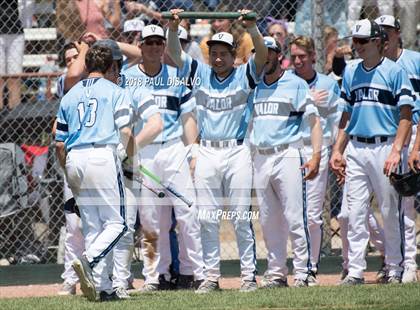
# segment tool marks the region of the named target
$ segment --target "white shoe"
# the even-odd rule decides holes
[[[142,288],[139,289],[139,292],[144,293],[154,292],[159,290],[159,284],[149,283],[145,284],[144,284]]]
[[[80,286],[83,293],[89,301],[96,301],[97,294],[92,274],[92,270],[89,263],[84,256],[79,259],[74,260],[73,265],[72,263],[73,268],[78,276],[80,281]]]
[[[76,284],[71,284],[67,282],[64,282],[62,286],[62,287],[58,293],[59,296],[67,296],[76,295]]]
[[[319,284],[318,280],[317,279],[315,274],[312,273],[308,275],[307,280],[308,286],[312,287],[313,286],[318,286]]]
[[[126,289],[122,287],[119,287],[115,289],[115,293],[119,299],[130,299],[131,297],[128,293]]]
[[[417,271],[415,267],[406,267],[404,270],[402,277],[402,283],[410,283],[417,282]]]
[[[197,294],[204,294],[219,290],[220,289],[219,284],[218,282],[207,280],[203,281],[196,291],[194,292]]]

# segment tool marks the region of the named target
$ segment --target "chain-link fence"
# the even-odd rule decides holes
[[[324,40],[324,27],[328,25],[336,28],[339,39],[348,34],[350,26],[360,17],[376,18],[380,14],[394,14],[402,16],[403,42],[408,48],[419,49],[419,0],[396,1],[322,0],[247,1],[193,0],[134,1],[94,0],[0,0],[0,169],[0,259],[18,262],[56,262],[62,228],[64,224],[63,205],[63,186],[62,173],[55,158],[51,129],[59,101],[56,84],[57,78],[65,71],[65,60],[62,54],[63,47],[67,42],[78,41],[85,32],[92,32],[101,37],[109,37],[121,41],[127,41],[128,37],[124,30],[124,21],[141,18],[145,24],[158,22],[159,12],[179,7],[189,11],[235,11],[241,8],[250,8],[259,14],[258,25],[262,33],[275,35],[285,46],[294,34],[311,35],[316,41],[319,70],[325,71],[330,49],[323,45],[331,44]],[[323,253],[329,255],[341,247],[339,227],[337,220],[341,202],[341,190],[335,183],[334,177],[330,177],[325,205]],[[238,257],[234,234],[230,222],[221,223],[222,259],[232,259]],[[195,19],[186,24],[194,41],[198,42],[212,30],[215,22]],[[266,252],[258,220],[254,220],[257,237],[257,256],[265,259]],[[272,24],[277,27],[270,30]]]

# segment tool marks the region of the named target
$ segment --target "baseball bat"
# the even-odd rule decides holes
[[[242,14],[239,12],[206,12],[200,11],[198,12],[184,12],[178,13],[178,16],[182,19],[188,18],[201,19],[238,19]],[[250,12],[250,13],[243,15],[243,19],[246,20],[252,20],[257,18],[257,14],[254,12]],[[172,15],[171,12],[167,11],[166,12],[162,12],[162,18],[167,19],[172,19]]]
[[[192,207],[193,202],[188,199],[169,184],[166,184],[162,182],[158,176],[154,175],[151,171],[147,170],[142,164],[139,168],[140,172],[149,177],[154,181],[176,197],[183,201],[188,207]]]
[[[158,191],[149,186],[144,182],[140,176],[136,175],[134,175],[134,179],[144,186],[147,189],[153,193],[159,198],[163,198],[165,197],[165,193],[161,191]]]

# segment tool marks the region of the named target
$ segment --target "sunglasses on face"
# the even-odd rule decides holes
[[[144,44],[150,46],[154,45],[161,46],[164,44],[163,40],[145,40]]]
[[[364,45],[368,43],[374,39],[370,38],[353,38],[352,40],[354,44],[357,44]]]

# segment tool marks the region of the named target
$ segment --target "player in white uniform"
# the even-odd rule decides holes
[[[383,15],[375,20],[386,32],[388,36],[388,44],[386,49],[384,55],[398,64],[406,71],[410,80],[416,98],[415,107],[413,110],[413,122],[411,139],[409,147],[409,151],[413,148],[420,116],[420,53],[412,50],[404,49],[400,46],[401,37],[399,20],[389,15]],[[405,242],[405,252],[404,271],[402,279],[403,283],[413,282],[417,281],[417,277],[416,272],[417,268],[416,257],[417,252],[416,235],[416,211],[414,207],[415,197],[404,197],[402,202],[404,210]]]
[[[80,279],[82,291],[89,300],[95,301],[99,290],[99,300],[104,301],[118,299],[108,275],[107,267],[104,259],[128,228],[125,222],[125,200],[120,163],[116,153],[116,147],[120,140],[126,147],[131,136],[130,126],[132,117],[131,100],[128,94],[116,84],[122,58],[121,52],[102,46],[98,45],[90,48],[86,56],[86,67],[89,74],[87,79],[81,81],[71,88],[61,101],[58,113],[56,137],[57,145],[57,155],[62,166],[65,166],[68,182],[80,211],[85,239],[85,251],[82,257],[74,261],[73,266]],[[134,153],[133,147],[129,147],[128,152],[132,157]]]
[[[84,250],[84,241],[81,229],[80,219],[74,211],[75,201],[68,185],[67,180],[64,173],[63,183],[64,201],[65,201],[64,208],[66,234],[64,242],[64,271],[61,276],[64,282],[58,294],[63,296],[76,294],[76,284],[79,280],[77,275],[72,267],[72,264],[75,259],[81,256]],[[75,43],[67,43],[63,49],[63,62],[65,65],[67,70],[74,70],[73,66],[78,66],[78,62],[81,62],[80,58],[85,56],[85,52],[80,55],[79,51],[81,47],[86,48],[87,52],[87,44],[80,42],[79,49]],[[71,89],[71,81],[66,81],[66,72],[57,80],[57,95],[61,98],[63,97],[66,91],[66,86]],[[53,135],[55,135],[56,127],[56,120],[53,129]]]
[[[282,50],[279,44],[271,37],[265,37],[265,43],[269,51],[263,80],[259,82],[255,90],[253,99],[254,109],[250,142],[257,149],[253,158],[254,170],[254,185],[260,209],[260,221],[267,250],[268,267],[261,284],[261,288],[270,288],[287,286],[287,279],[288,269],[286,265],[287,255],[287,240],[290,235],[294,257],[293,262],[296,287],[308,286],[308,278],[311,273],[310,250],[310,237],[308,227],[305,180],[313,179],[317,175],[320,161],[322,130],[317,110],[312,101],[307,83],[290,71],[284,71],[281,66]],[[309,138],[313,147],[311,158],[306,161],[300,149],[302,145],[303,131],[307,126],[311,129]],[[307,121],[310,125],[304,125]]]
[[[256,82],[266,60],[267,51],[262,37],[253,21],[246,21],[246,26],[255,46],[256,54],[247,64],[234,68],[235,46],[232,35],[226,32],[216,33],[208,43],[209,47],[210,66],[194,60],[187,54],[182,51],[177,32],[180,19],[177,14],[181,10],[173,10],[174,18],[169,24],[168,45],[168,53],[177,66],[184,69],[181,75],[190,79],[197,105],[197,122],[201,141],[195,172],[195,184],[197,192],[197,202],[199,206],[204,260],[207,280],[198,288],[197,293],[206,293],[219,288],[220,268],[220,252],[219,235],[220,217],[216,215],[217,210],[222,210],[225,204],[225,197],[229,203],[229,209],[239,215],[232,220],[236,234],[241,266],[242,291],[251,291],[257,288],[255,276],[256,268],[255,240],[250,218],[245,216],[249,211],[251,203],[252,169],[250,149],[244,142],[249,120],[248,97]]]
[[[195,200],[195,193],[187,159],[187,151],[191,149],[197,137],[197,126],[192,113],[194,108],[194,101],[190,101],[191,91],[181,81],[178,69],[161,63],[161,58],[165,48],[165,37],[163,29],[156,25],[149,25],[143,29],[141,42],[139,46],[142,51],[143,62],[126,70],[123,77],[123,85],[131,92],[134,102],[143,92],[151,93],[159,107],[163,120],[164,128],[161,134],[149,145],[143,147],[141,151],[141,163],[160,178],[163,182],[168,183],[190,200]],[[196,205],[189,207],[179,199],[167,192],[165,199],[159,199],[149,191],[143,190],[141,196],[139,211],[141,224],[143,229],[142,248],[144,263],[143,274],[145,278],[145,284],[142,290],[146,292],[165,288],[170,278],[169,268],[171,261],[169,241],[169,232],[172,221],[172,207],[174,206],[175,216],[179,226],[180,240],[180,278],[188,278],[191,282],[186,286],[198,285],[204,280],[200,230]],[[183,133],[188,146],[186,148],[181,140]],[[141,125],[136,127],[135,133],[140,129]],[[152,182],[147,176],[144,181]]]
[[[334,141],[335,135],[337,131],[338,123],[341,116],[338,107],[338,100],[340,97],[340,90],[337,82],[331,78],[314,70],[313,65],[316,61],[315,46],[314,42],[310,37],[298,36],[290,44],[290,53],[292,62],[294,66],[294,73],[303,79],[308,83],[315,105],[318,110],[323,133],[321,157],[319,173],[314,179],[306,181],[306,194],[307,204],[308,226],[311,243],[311,274],[308,279],[308,284],[311,286],[317,285],[316,275],[320,258],[323,226],[322,213],[325,196],[328,183],[328,164],[330,147]],[[313,153],[311,142],[310,128],[305,125],[302,136],[304,145],[303,150],[304,157],[309,160]]]
[[[391,185],[387,176],[400,166],[405,140],[411,127],[411,111],[413,104],[410,82],[404,70],[389,59],[383,57],[384,40],[379,25],[372,21],[366,19],[357,22],[352,29],[353,45],[363,61],[354,66],[346,68],[342,85],[342,97],[347,103],[340,122],[338,137],[333,149],[330,165],[339,178],[345,177],[349,218],[348,240],[349,244],[349,273],[342,282],[343,285],[355,285],[364,283],[363,273],[366,268],[365,252],[369,237],[367,222],[367,211],[370,206],[370,193],[375,192],[385,227],[385,261],[388,272],[388,283],[400,283],[403,266],[403,248],[401,207],[399,196]],[[347,146],[346,162],[342,155]]]

